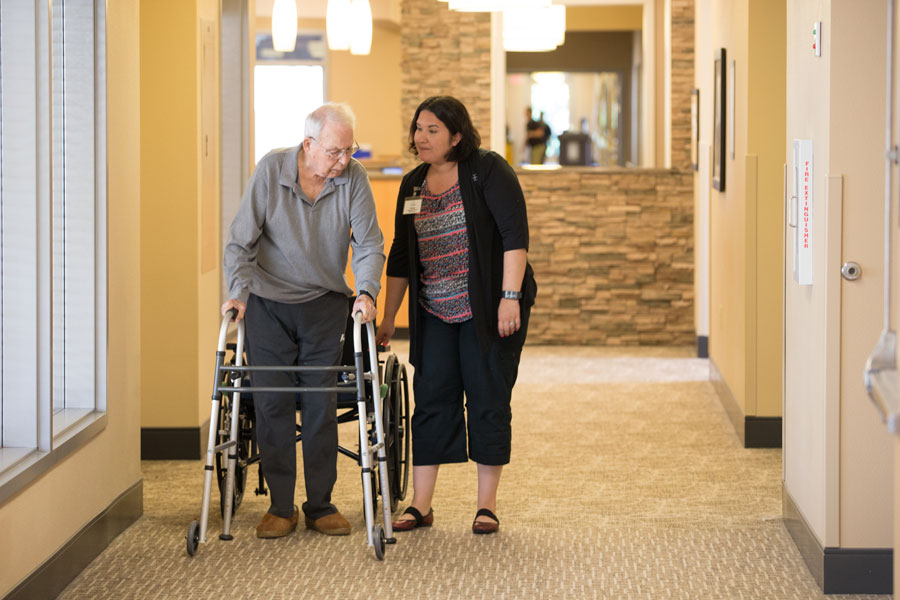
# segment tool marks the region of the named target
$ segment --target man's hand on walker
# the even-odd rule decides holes
[[[237,312],[237,314],[233,320],[236,322],[242,320],[246,309],[246,305],[245,303],[235,299],[230,299],[224,303],[221,308],[221,313],[224,317],[229,310],[234,308]]]
[[[364,294],[359,294],[352,308],[351,315],[355,314],[357,312],[361,312],[362,316],[362,322],[364,323],[372,321],[375,319],[377,312],[374,302],[370,297]]]

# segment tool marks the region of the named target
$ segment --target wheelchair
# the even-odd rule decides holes
[[[410,435],[409,384],[405,365],[392,353],[381,359],[375,346],[373,324],[361,324],[357,315],[349,316],[345,332],[341,367],[279,367],[249,366],[245,364],[243,322],[237,324],[237,343],[226,343],[226,334],[233,315],[223,317],[218,344],[209,440],[204,478],[204,492],[200,521],[191,521],[186,539],[188,555],[195,556],[200,542],[206,542],[212,473],[216,475],[223,529],[220,540],[231,540],[231,521],[246,492],[250,465],[258,464],[258,484],[253,493],[261,496],[268,493],[256,443],[255,417],[252,399],[252,391],[277,391],[281,392],[328,391],[337,393],[338,424],[354,421],[359,422],[359,446],[356,451],[339,445],[338,452],[356,461],[361,469],[368,546],[373,546],[377,559],[384,560],[385,544],[395,543],[391,529],[391,516],[407,494],[410,459]],[[254,388],[251,382],[253,370],[275,369],[293,372],[317,370],[337,371],[339,380],[336,388]],[[378,496],[383,506],[384,526],[373,523]],[[302,427],[297,425],[297,442],[302,441]],[[364,326],[368,335],[361,334]]]

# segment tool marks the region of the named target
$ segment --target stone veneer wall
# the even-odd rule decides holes
[[[626,345],[688,345],[694,343],[693,306],[693,174],[660,170],[596,171],[581,169],[554,173],[520,172],[519,177],[527,198],[531,236],[529,255],[538,283],[538,300],[533,310],[528,335],[530,343]]]
[[[694,0],[671,0],[672,73],[671,82],[672,128],[672,168],[687,171],[691,169],[690,149],[691,145],[691,93],[694,86]]]
[[[401,17],[402,50],[401,55],[402,87],[401,106],[401,123],[407,128],[419,104],[428,97],[436,95],[453,95],[465,104],[475,126],[481,135],[483,147],[490,147],[491,113],[491,13],[470,13],[450,11],[447,3],[434,0],[402,0]],[[404,160],[408,168],[418,163],[405,151]],[[403,149],[408,145],[408,128],[403,135]]]
[[[693,176],[690,170],[690,95],[693,84],[694,0],[672,0],[672,170],[619,170],[565,169],[553,172],[519,172],[528,205],[531,234],[530,260],[534,267],[540,291],[530,324],[528,343],[634,345],[691,345],[695,343],[693,317]],[[490,16],[483,13],[455,13],[436,0],[402,0],[402,123],[408,124],[419,102],[432,95],[451,94],[465,102],[487,148],[490,144]],[[406,167],[416,164],[407,154]]]

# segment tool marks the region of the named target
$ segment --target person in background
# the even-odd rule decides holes
[[[271,151],[259,162],[249,182],[230,230],[224,261],[230,299],[222,305],[222,313],[235,308],[237,321],[245,317],[249,364],[272,366],[334,366],[340,358],[351,291],[344,274],[350,246],[353,250],[352,266],[357,298],[351,311],[362,313],[363,322],[374,320],[384,260],[384,239],[377,222],[373,195],[364,167],[351,157],[356,149],[354,134],[355,118],[348,105],[328,103],[313,111],[306,119],[304,140],[296,147]],[[296,473],[296,407],[294,394],[255,392],[254,403],[261,467],[271,490],[271,505],[256,529],[258,538],[280,538],[295,530],[300,515],[294,500]],[[336,479],[337,435],[336,395],[332,393],[305,393],[301,395],[302,444],[306,500],[302,505],[306,527],[331,536],[350,534],[350,525],[330,500]],[[301,373],[295,378],[286,372],[259,371],[252,374],[254,387],[289,387],[299,383],[305,387],[335,387],[336,372]]]
[[[473,533],[490,534],[500,529],[496,513],[498,489],[503,466],[509,462],[511,449],[511,395],[537,289],[527,255],[529,235],[524,195],[512,167],[497,153],[480,149],[480,138],[463,103],[450,96],[435,96],[419,104],[409,128],[409,150],[423,162],[402,180],[395,217],[395,233],[388,259],[384,316],[375,339],[386,344],[394,334],[396,313],[409,288],[410,363],[415,367],[414,385],[415,407],[412,426],[414,495],[411,504],[393,525],[394,531],[404,531],[433,524],[432,502],[440,464],[471,461],[477,462],[478,491]]]
[[[550,139],[552,136],[552,131],[550,127],[546,122],[544,118],[544,112],[541,112],[538,122],[541,127],[543,134],[544,154],[545,156],[541,158],[541,163],[543,163],[544,158],[546,155],[546,150],[549,144]]]
[[[525,111],[526,119],[526,147],[528,150],[528,162],[531,164],[543,164],[546,153],[546,144],[548,137],[540,121],[534,119],[532,108],[528,107]]]

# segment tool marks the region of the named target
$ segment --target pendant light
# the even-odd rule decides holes
[[[351,34],[350,43],[350,53],[353,55],[368,55],[371,50],[372,37],[373,33],[372,16],[371,8],[368,0],[351,0],[350,21],[350,30]]]
[[[326,12],[326,26],[327,40],[329,49],[334,51],[350,49],[351,33],[350,29],[351,15],[351,0],[328,0]]]
[[[293,52],[295,48],[297,33],[297,8],[295,0],[275,0],[272,13],[272,34],[273,46],[276,51],[283,52]]]
[[[554,5],[547,8],[539,9],[521,9],[505,11],[503,15],[503,38],[504,50],[510,52],[514,51],[523,52],[551,51],[565,42],[565,6]]]

